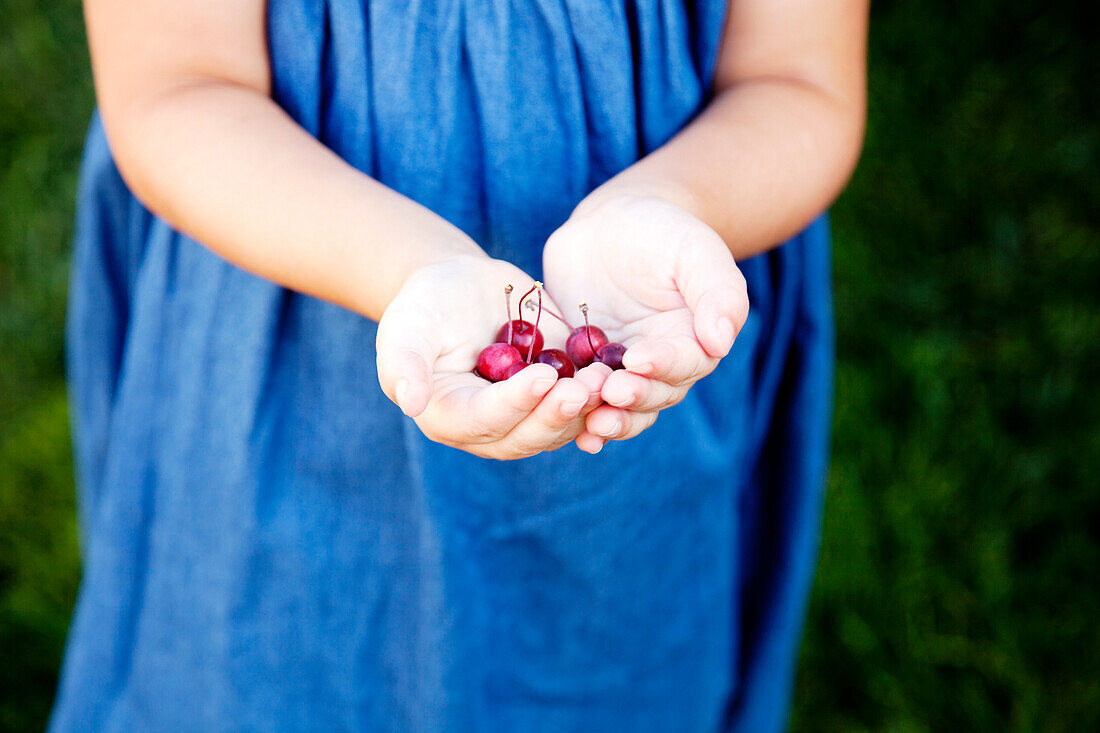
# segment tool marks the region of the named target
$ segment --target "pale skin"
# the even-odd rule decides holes
[[[270,99],[270,74],[264,35],[265,1],[84,0],[100,112],[117,162],[130,188],[153,212],[235,264],[286,287],[339,304],[380,322],[377,345],[380,386],[431,439],[486,457],[511,460],[576,442],[583,451],[598,452],[608,439],[630,439],[652,424],[661,410],[673,405],[727,353],[749,310],[744,281],[734,262],[769,249],[800,230],[833,201],[853,171],[864,127],[865,46],[868,0],[733,0],[720,52],[713,100],[699,117],[667,144],[592,192],[548,241],[543,256],[548,305],[567,315],[580,300],[590,300],[597,323],[628,347],[622,372],[595,365],[556,382],[551,367],[533,365],[506,382],[490,385],[469,370],[502,321],[502,286],[510,282],[522,293],[532,279],[508,263],[492,259],[461,231],[434,213],[352,168],[301,129]],[[564,344],[565,327],[545,318],[542,326],[549,344]]]

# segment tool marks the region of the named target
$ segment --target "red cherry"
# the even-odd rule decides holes
[[[495,337],[496,342],[510,344],[517,348],[521,354],[525,356],[529,350],[534,353],[538,353],[544,345],[544,338],[540,331],[531,323],[524,320],[514,319],[500,327]],[[509,328],[512,336],[509,342]]]
[[[513,364],[506,369],[504,379],[507,380],[530,365],[524,361],[520,361]]]
[[[583,326],[573,331],[566,341],[566,351],[571,359],[578,368],[582,368],[594,362],[596,351],[609,342],[608,336],[599,328],[594,326]]]
[[[480,352],[477,363],[477,371],[479,375],[493,382],[502,381],[510,376],[508,370],[517,363],[523,363],[523,359],[519,352],[514,346],[503,343],[493,343]]]
[[[570,355],[578,366],[586,366],[595,360],[599,349],[610,341],[601,329],[591,326],[588,319],[588,306],[583,301],[579,306],[585,323],[584,327],[577,329],[581,336],[574,341]],[[567,350],[570,345],[567,341]]]
[[[541,363],[548,364],[556,369],[559,378],[567,378],[572,377],[575,373],[575,367],[569,356],[563,351],[559,349],[548,349],[540,352],[536,357],[535,361]]]
[[[609,339],[600,328],[588,324],[587,312],[588,308],[585,303],[581,303],[579,307],[584,317],[586,325],[574,329],[563,317],[548,309],[543,310],[564,324],[571,331],[566,343],[566,351],[568,356],[578,370],[596,361],[596,353],[600,347],[609,343]],[[533,310],[533,306],[529,301],[526,306]]]
[[[612,342],[604,345],[598,348],[596,354],[596,360],[608,366],[614,370],[619,370],[623,368],[622,358],[627,348],[620,343]]]
[[[543,337],[538,328],[539,318],[542,308],[542,284],[536,281],[532,287],[520,298],[520,311],[528,296],[537,291],[538,297],[538,310],[534,324],[520,319],[511,319],[510,296],[513,288],[510,284],[505,287],[506,305],[508,319],[496,334],[495,341],[513,345],[519,350],[525,361],[530,362],[532,357],[541,350],[544,343]],[[531,303],[527,300],[527,306],[532,307]]]

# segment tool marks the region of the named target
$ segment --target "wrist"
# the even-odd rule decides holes
[[[658,200],[671,204],[702,220],[702,203],[699,196],[688,187],[672,180],[636,179],[627,175],[629,170],[608,181],[593,191],[576,206],[570,217],[583,217],[610,204],[647,200]]]
[[[419,272],[448,264],[460,265],[465,262],[484,262],[490,258],[475,242],[457,229],[453,231],[436,232],[426,231],[409,237],[386,253],[384,262],[379,262],[375,256],[361,256],[358,267],[352,268],[352,309],[374,320],[379,320],[392,301],[411,279]]]

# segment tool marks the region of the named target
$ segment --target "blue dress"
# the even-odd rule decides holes
[[[430,442],[381,394],[375,369],[373,321],[242,272],[148,213],[123,185],[97,120],[90,131],[81,183],[69,327],[69,349],[85,568],[51,730],[464,731],[771,731],[783,728],[817,543],[832,387],[829,239],[824,219],[776,250],[743,263],[753,310],[731,354],[650,430],[592,457],[571,447],[517,462],[486,461]],[[672,136],[705,104],[725,14],[719,0],[270,0],[268,28],[275,98],[302,126],[359,169],[439,212],[486,248],[538,277],[542,243],[587,192]]]

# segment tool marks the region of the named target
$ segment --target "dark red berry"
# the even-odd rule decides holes
[[[541,333],[532,323],[522,320],[516,319],[501,326],[496,335],[495,341],[501,343],[509,343],[518,349],[523,357],[531,350],[536,354],[543,348],[544,340]],[[509,327],[511,328],[511,342],[508,341]]]
[[[592,363],[595,359],[599,348],[608,343],[608,339],[605,333],[600,329],[590,325],[588,318],[588,304],[582,302],[579,306],[585,325],[573,331],[567,340],[566,349],[570,357],[574,362],[577,368],[582,368]]]
[[[610,341],[604,332],[599,328],[588,324],[587,305],[583,303],[579,306],[587,325],[574,329],[565,318],[548,309],[543,309],[570,329],[570,333],[566,343],[567,356],[573,361],[577,369],[585,367],[596,360],[595,352]],[[529,301],[526,306],[530,309],[535,309]]]
[[[530,365],[526,362],[520,361],[507,368],[504,379],[507,380]]]
[[[565,352],[559,349],[547,349],[538,353],[535,360],[537,362],[547,364],[555,368],[559,378],[567,378],[572,377],[575,373],[575,368],[573,363]]]
[[[519,351],[514,346],[503,343],[493,343],[480,352],[477,363],[477,371],[479,375],[493,382],[501,381],[511,376],[507,371],[517,363],[523,363],[523,359]]]
[[[595,352],[601,347],[609,342],[608,337],[600,328],[593,326],[582,326],[575,330],[568,338],[566,344],[566,352],[577,368],[582,368],[592,363],[595,358]]]
[[[623,369],[622,358],[627,348],[621,344],[613,341],[598,348],[596,354],[596,360],[608,366],[614,370]]]

